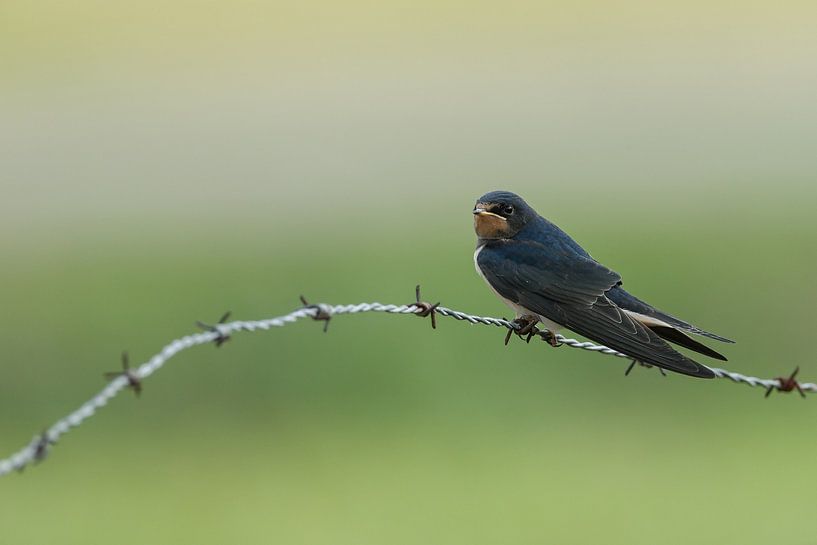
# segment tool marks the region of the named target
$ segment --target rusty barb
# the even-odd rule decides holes
[[[51,446],[56,444],[56,440],[51,438],[47,430],[45,430],[36,438],[34,446],[33,461],[36,463],[43,461],[48,455]],[[20,466],[18,470],[22,471],[25,466]]]
[[[504,346],[508,345],[513,334],[516,334],[521,339],[529,344],[531,339],[535,336],[542,334],[543,332],[536,327],[536,321],[526,320],[523,318],[518,318],[509,322],[515,327],[508,330],[504,339]]]
[[[230,334],[222,330],[219,326],[225,323],[231,317],[231,311],[226,311],[221,317],[215,325],[208,324],[200,321],[195,322],[198,328],[214,333],[217,335],[213,342],[214,342],[216,347],[219,347],[231,338]]]
[[[776,390],[781,392],[788,393],[797,390],[801,397],[805,398],[806,396],[801,386],[796,379],[796,377],[799,372],[799,367],[798,365],[789,377],[777,377],[776,379],[779,383],[778,387],[773,385],[767,388],[766,392],[764,397],[768,398],[773,391]]]
[[[430,317],[432,328],[436,330],[436,319],[437,309],[440,305],[440,302],[433,304],[421,300],[421,288],[419,284],[415,287],[415,302],[410,304],[418,308],[418,310],[414,313],[420,318]]]
[[[310,304],[302,294],[299,298],[304,308],[314,310],[313,320],[318,321],[324,321],[323,331],[325,334],[328,330],[329,323],[332,317],[331,311],[329,306],[324,304]]]
[[[133,390],[136,397],[139,397],[142,391],[142,385],[141,380],[130,367],[129,362],[129,356],[127,351],[123,351],[121,357],[122,367],[122,371],[110,372],[103,373],[105,378],[110,381],[120,377],[125,377],[128,383],[128,387]]]

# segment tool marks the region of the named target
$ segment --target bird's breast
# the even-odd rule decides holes
[[[474,255],[474,262],[475,268],[478,274],[485,282],[497,297],[517,313],[517,316],[521,316],[527,314],[532,314],[531,312],[518,305],[517,303],[508,299],[496,290],[483,272],[479,264],[478,259],[480,252],[486,247],[483,245],[476,248]]]

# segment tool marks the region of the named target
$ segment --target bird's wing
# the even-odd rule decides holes
[[[621,276],[590,258],[576,253],[567,248],[550,249],[541,244],[531,241],[503,241],[487,244],[481,249],[477,258],[477,263],[485,274],[491,273],[491,284],[498,289],[502,287],[515,294],[534,292],[561,303],[592,305],[611,288],[621,283]],[[519,302],[517,297],[508,297],[513,300]]]
[[[537,314],[545,317],[597,342],[626,354],[640,361],[692,376],[710,378],[714,376],[711,370],[677,352],[654,332],[622,311],[617,305],[606,297],[605,292],[622,281],[619,275],[590,258],[573,253],[554,252],[535,242],[529,241],[500,241],[486,245],[478,254],[477,263],[485,277],[494,289],[504,297]]]
[[[691,324],[659,310],[634,296],[626,291],[620,286],[614,286],[607,294],[608,298],[615,302],[620,308],[635,312],[644,316],[655,320],[659,325],[663,324],[669,327],[681,330],[686,333],[690,333],[703,336],[726,343],[734,343],[734,341],[716,334],[701,329]]]

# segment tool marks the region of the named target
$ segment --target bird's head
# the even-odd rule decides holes
[[[473,211],[475,232],[480,239],[504,239],[513,237],[532,219],[536,216],[536,212],[520,197],[513,193],[505,191],[495,191],[486,194],[478,199]]]

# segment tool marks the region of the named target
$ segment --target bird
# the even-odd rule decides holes
[[[565,328],[627,355],[635,361],[693,377],[712,378],[716,375],[709,367],[695,361],[676,350],[669,342],[724,362],[727,358],[689,335],[696,335],[726,343],[734,341],[704,330],[655,308],[626,291],[620,275],[597,261],[573,239],[557,226],[540,215],[519,196],[509,191],[492,191],[477,199],[473,212],[477,243],[474,256],[476,270],[498,297],[516,313],[515,323],[519,335],[535,333],[540,322],[546,329],[548,340],[557,347],[557,331]]]

